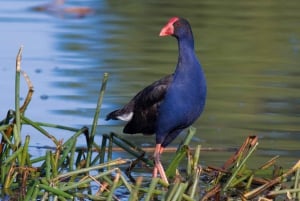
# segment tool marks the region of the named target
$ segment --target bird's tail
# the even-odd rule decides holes
[[[132,111],[127,111],[127,110],[123,108],[123,109],[116,110],[110,113],[106,116],[106,120],[115,120],[130,121],[132,119],[133,113]]]
[[[105,120],[107,121],[110,120],[118,120],[118,118],[117,118],[120,114],[120,110],[116,110],[112,112],[111,112],[107,115]]]

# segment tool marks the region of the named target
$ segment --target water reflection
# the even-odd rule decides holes
[[[1,25],[6,26],[12,21],[26,31],[31,30],[30,35],[24,39],[27,43],[24,55],[26,62],[35,67],[28,72],[32,77],[34,83],[39,83],[35,93],[48,96],[48,100],[38,100],[39,94],[32,103],[42,107],[49,120],[53,119],[76,125],[91,124],[103,72],[109,72],[110,76],[100,123],[108,126],[101,127],[98,133],[108,130],[121,131],[119,124],[110,125],[102,120],[106,114],[127,102],[137,91],[163,76],[173,72],[177,58],[177,45],[174,38],[158,38],[158,31],[170,16],[179,15],[188,18],[193,27],[197,52],[206,72],[208,84],[208,93],[207,108],[199,121],[194,125],[199,131],[194,140],[195,144],[200,142],[204,146],[219,147],[237,147],[250,133],[260,136],[260,157],[268,157],[278,154],[282,155],[288,163],[299,159],[299,119],[300,99],[299,88],[300,82],[298,78],[300,72],[299,59],[300,29],[298,25],[300,3],[293,1],[283,3],[279,1],[247,1],[243,2],[214,0],[210,1],[172,1],[172,3],[157,1],[146,2],[142,1],[126,1],[83,1],[95,10],[95,14],[84,19],[61,19],[24,9],[33,6],[36,2],[18,3],[18,12],[0,12],[2,17]],[[37,34],[45,38],[41,49],[34,49],[32,44],[39,44],[35,42]],[[0,57],[14,61],[16,47]],[[10,36],[18,30],[8,25],[9,31],[2,32],[2,39]],[[213,159],[209,156],[204,160],[223,161],[216,153]],[[11,9],[11,3],[6,3],[0,10]],[[42,112],[36,115],[34,110],[31,115],[39,119]],[[5,43],[5,47],[9,47],[15,42]],[[43,66],[41,73],[35,73],[35,71]],[[80,2],[70,2],[71,5],[76,5]],[[149,143],[154,143],[153,139],[149,137]],[[135,135],[137,143],[141,142]]]

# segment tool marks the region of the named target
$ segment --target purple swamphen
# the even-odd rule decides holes
[[[128,121],[122,132],[130,134],[141,133],[148,135],[156,133],[156,146],[154,154],[154,159],[155,165],[152,176],[156,177],[158,172],[163,180],[168,183],[163,167],[160,161],[160,157],[165,147],[169,145],[180,133],[184,129],[190,126],[200,115],[205,107],[206,93],[206,79],[203,71],[195,53],[193,36],[190,24],[187,20],[179,17],[173,17],[168,22],[161,30],[159,36],[173,36],[177,39],[179,51],[178,62],[174,73],[164,77],[148,86],[134,96],[131,101],[122,108],[114,111],[107,115],[106,120],[119,120]]]

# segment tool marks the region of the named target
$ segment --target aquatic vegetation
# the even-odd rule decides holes
[[[186,137],[176,152],[172,161],[168,165],[166,172],[168,179],[173,182],[169,185],[158,178],[146,178],[147,167],[153,167],[153,162],[143,147],[138,146],[115,133],[103,134],[101,143],[95,142],[95,135],[102,102],[109,74],[104,74],[91,130],[85,127],[79,129],[66,126],[34,121],[25,116],[25,112],[33,94],[33,86],[27,74],[21,70],[21,64],[22,46],[17,56],[15,86],[15,110],[9,110],[6,116],[0,123],[1,142],[0,147],[0,169],[1,197],[10,200],[124,200],[134,201],[139,200],[163,200],[167,201],[186,200],[274,200],[278,198],[289,200],[300,200],[300,160],[290,169],[284,170],[275,165],[277,157],[271,159],[255,169],[249,168],[249,161],[258,146],[258,140],[256,136],[249,136],[238,150],[226,161],[222,167],[204,167],[200,165],[201,145],[194,148],[189,147],[189,143],[196,131],[194,128],[190,128]],[[31,135],[28,135],[23,139],[22,125],[30,125],[54,144],[41,157],[31,156],[29,147]],[[28,85],[28,91],[27,96],[22,105],[19,104],[20,75],[23,75]],[[46,130],[50,128],[55,128],[60,132],[68,131],[74,133],[64,141],[58,139]],[[116,150],[125,152],[135,159],[119,158],[114,159],[112,154]],[[83,135],[87,143],[85,147],[78,147],[78,138]],[[142,168],[136,166],[143,164]],[[141,173],[135,172],[137,168]]]

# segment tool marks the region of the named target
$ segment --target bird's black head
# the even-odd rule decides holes
[[[178,17],[172,17],[168,22],[161,30],[159,36],[166,36],[170,35],[173,36],[177,38],[187,37],[192,36],[192,32],[191,27],[189,23],[186,19]]]

